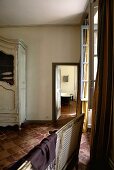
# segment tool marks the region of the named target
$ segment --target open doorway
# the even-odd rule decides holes
[[[53,63],[52,66],[52,102],[52,110],[53,112],[52,117],[53,121],[56,121],[58,118],[63,117],[76,116],[76,109],[77,93],[79,81],[79,63]]]

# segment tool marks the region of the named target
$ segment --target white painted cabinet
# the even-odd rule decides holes
[[[20,126],[25,120],[26,118],[26,49],[27,49],[25,44],[21,41],[17,40],[12,40],[1,37],[0,38],[0,126],[15,125],[17,125],[16,124]]]

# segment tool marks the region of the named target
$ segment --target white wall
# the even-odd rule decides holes
[[[30,120],[51,120],[52,118],[52,62],[79,62],[80,54],[80,27],[76,26],[48,26],[42,27],[44,26],[40,26],[38,27],[28,27],[0,28],[0,35],[5,37],[7,38],[22,39],[28,47],[27,64],[27,119]]]
[[[62,93],[73,94],[74,99],[76,99],[77,91],[77,83],[74,82],[77,82],[77,75],[75,74],[76,70],[76,68],[75,70],[76,66],[60,66],[61,70],[61,91]],[[63,76],[67,76],[68,74],[68,82],[64,82],[63,80]]]

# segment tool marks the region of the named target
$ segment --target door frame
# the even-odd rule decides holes
[[[56,115],[56,106],[55,95],[56,97],[55,90],[56,90],[55,87],[55,83],[56,79],[55,75],[56,71],[56,66],[60,65],[63,66],[77,66],[78,73],[77,74],[78,80],[77,89],[77,93],[79,88],[80,82],[80,63],[64,63],[58,62],[60,63],[52,63],[52,121],[56,121],[57,120]]]

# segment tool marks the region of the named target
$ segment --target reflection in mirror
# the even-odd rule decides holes
[[[0,81],[6,82],[7,83],[11,85],[15,84],[14,83],[14,56],[12,55],[5,54],[4,52],[0,51]]]

